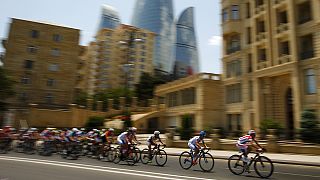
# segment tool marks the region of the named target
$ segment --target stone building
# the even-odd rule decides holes
[[[221,0],[223,44],[223,80],[225,91],[225,108],[227,127],[229,131],[245,130],[253,128],[258,129],[261,120],[272,119],[282,124],[286,131],[287,137],[293,137],[295,130],[299,129],[301,112],[305,109],[312,109],[320,116],[320,80],[319,76],[320,48],[320,12],[318,8],[320,5],[320,1],[314,0],[257,0],[253,1],[249,0]]]
[[[8,71],[8,76],[16,82],[14,88],[16,92],[15,97],[9,99],[10,108],[21,108],[26,107],[30,103],[36,103],[42,106],[51,107],[61,107],[72,103],[77,75],[77,71],[81,49],[79,42],[80,30],[68,27],[41,22],[12,18],[7,40],[3,40],[3,45],[5,49],[5,54],[3,59],[4,69]]]
[[[87,83],[86,91],[91,95],[104,90],[118,88],[123,88],[127,87],[133,89],[135,84],[139,82],[141,74],[144,72],[152,74],[154,68],[152,62],[153,52],[155,33],[128,25],[120,24],[117,28],[113,29],[103,28],[97,33],[95,41],[89,44],[86,51],[82,57],[82,60],[86,63],[87,75],[85,80]]]
[[[158,129],[163,130],[169,127],[181,127],[182,123],[182,117],[188,114],[191,118],[191,122],[189,122],[190,127],[197,131],[204,129],[216,128],[220,128],[225,126],[223,119],[223,89],[222,82],[220,78],[220,75],[207,73],[200,73],[176,80],[156,87],[153,105],[158,108],[152,112],[144,115],[133,116],[134,124],[138,129],[146,129],[151,132]]]

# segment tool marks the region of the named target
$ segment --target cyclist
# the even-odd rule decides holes
[[[126,152],[128,148],[128,143],[130,142],[129,139],[132,134],[132,130],[127,130],[129,131],[126,131],[122,133],[117,137],[117,141],[120,146],[120,149],[121,155],[126,153]]]
[[[249,130],[247,134],[239,138],[236,145],[243,154],[244,156],[242,160],[247,163],[250,161],[248,157],[249,150],[247,149],[251,146],[252,146],[258,150],[258,151],[262,151],[263,148],[262,147],[257,141],[255,138],[256,136],[256,132],[253,130]],[[255,144],[252,143],[254,142]]]
[[[137,130],[138,129],[134,127],[130,127],[129,130],[130,134],[129,139],[129,141],[132,145],[133,141],[137,143],[137,144],[141,144],[137,139],[136,134]]]
[[[156,141],[159,141],[163,146],[164,144],[161,140],[160,135],[160,131],[154,131],[154,134],[148,137],[147,142],[148,147],[149,151],[149,159],[151,159],[151,148],[152,144],[154,146],[158,145],[156,143]]]
[[[206,132],[204,131],[200,131],[199,136],[196,136],[190,139],[188,143],[189,148],[194,151],[194,155],[193,153],[194,161],[193,159],[192,165],[198,164],[197,163],[197,162],[199,151],[202,147],[200,145],[201,142],[205,147],[206,148],[208,148],[204,141],[204,137],[206,136]]]

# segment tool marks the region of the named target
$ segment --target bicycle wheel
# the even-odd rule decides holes
[[[137,163],[138,156],[136,151],[134,150],[136,149],[131,149],[133,150],[129,150],[128,155],[126,160],[129,166],[130,164],[131,166],[135,164],[136,163]]]
[[[185,151],[186,152],[183,152],[180,154],[179,161],[181,167],[186,170],[190,168],[192,166],[193,158],[191,154],[189,152]]]
[[[155,158],[157,165],[162,166],[164,166],[166,164],[167,160],[167,154],[164,150],[160,150],[156,152],[155,157]]]
[[[204,154],[200,156],[199,163],[201,169],[206,172],[210,172],[213,169],[214,165],[214,160],[213,156],[209,153],[204,153]]]
[[[241,156],[239,155],[232,155],[228,160],[228,167],[231,172],[236,175],[239,175],[243,173],[244,171],[244,164],[242,160],[241,161]]]
[[[141,161],[143,164],[147,164],[149,161],[149,150],[146,148],[142,150],[141,155]]]
[[[260,156],[255,160],[254,164],[254,168],[256,172],[259,176],[263,178],[267,178],[271,176],[273,173],[274,169],[272,161],[268,158],[264,156]]]
[[[136,154],[136,159],[135,160],[137,164],[141,159],[141,152],[139,148],[135,147],[134,151]]]
[[[113,161],[116,165],[117,164],[121,161],[121,155],[120,148],[116,148],[115,150],[114,148],[114,157]]]
[[[115,149],[112,147],[110,147],[107,151],[105,155],[107,159],[107,161],[112,162],[114,161],[115,157]]]

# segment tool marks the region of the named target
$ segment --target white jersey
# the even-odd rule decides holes
[[[196,142],[200,142],[201,140],[199,136],[194,136],[196,137],[191,138],[188,143],[195,145],[196,145]]]
[[[118,139],[125,141],[127,136],[128,132],[125,132],[121,133],[118,137]]]

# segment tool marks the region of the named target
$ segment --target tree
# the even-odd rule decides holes
[[[278,137],[283,130],[283,128],[280,123],[272,119],[266,119],[262,121],[261,120],[260,127],[262,137],[266,137],[267,133],[268,133],[267,130],[270,129],[275,129],[276,131],[276,135],[277,133]]]
[[[76,94],[74,99],[74,103],[79,105],[86,106],[87,100],[89,97],[89,95],[85,92],[81,91]]]
[[[140,81],[139,84],[136,84],[135,94],[137,95],[138,100],[145,103],[146,104],[148,100],[148,99],[152,99],[154,96],[154,91],[156,86],[162,84],[166,83],[166,79],[159,75],[152,76],[149,74],[144,72],[140,77]]]
[[[86,126],[86,128],[90,129],[99,128],[104,125],[104,117],[92,116],[93,117],[89,117],[89,118],[85,126]]]
[[[7,98],[12,97],[15,93],[13,89],[13,86],[14,82],[8,78],[6,73],[4,69],[0,65],[0,112],[6,111],[7,109],[7,103],[5,101]]]
[[[319,123],[317,119],[316,114],[311,110],[304,110],[301,115],[301,129],[300,134],[301,132],[301,139],[307,142],[320,143],[319,137],[320,133]]]
[[[182,116],[182,126],[180,131],[180,135],[182,140],[187,140],[191,138],[192,136],[193,131],[192,126],[192,116],[188,114]]]

